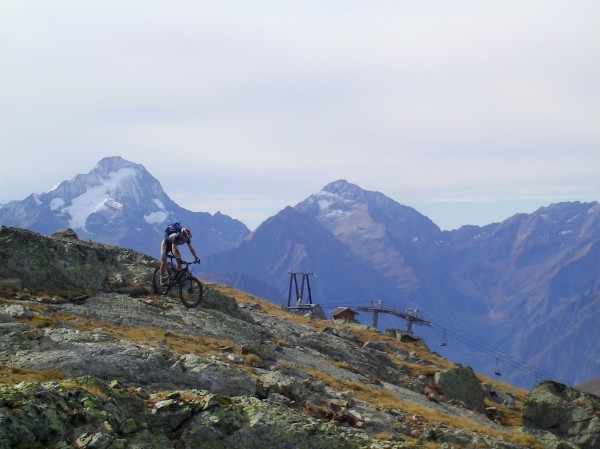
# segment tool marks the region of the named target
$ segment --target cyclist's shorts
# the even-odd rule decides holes
[[[169,252],[170,252],[171,248],[167,245],[167,242],[165,238],[161,243],[161,258]]]

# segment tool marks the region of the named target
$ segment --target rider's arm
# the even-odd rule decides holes
[[[191,241],[190,241],[187,243],[190,250],[190,251],[195,258],[196,259],[198,259],[198,257],[191,243]]]
[[[181,259],[181,255],[179,249],[178,250],[178,246],[174,241],[172,244],[172,252],[176,259]]]

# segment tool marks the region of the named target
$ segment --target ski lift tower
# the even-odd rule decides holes
[[[371,301],[371,306],[365,307],[359,306],[358,309],[360,311],[367,311],[372,313],[373,315],[371,327],[377,328],[378,322],[378,317],[380,312],[385,313],[389,313],[388,311],[383,309],[383,300],[375,300]]]
[[[314,275],[314,273],[302,272],[289,272],[290,276],[290,280],[288,298],[288,308],[299,307],[304,306],[304,293],[306,288],[308,296],[308,304],[312,304],[312,296],[310,283],[309,276]],[[295,298],[296,304],[292,307],[292,294],[293,286],[295,289]],[[302,275],[301,286],[299,289],[298,280],[298,275]]]
[[[406,334],[412,335],[412,330],[413,324],[428,326],[432,324],[427,320],[418,316],[418,309],[414,308],[407,308],[404,313],[397,310],[382,307],[383,300],[375,300],[370,307],[358,307],[358,311],[364,311],[373,313],[373,318],[372,327],[377,327],[378,313],[385,313],[393,315],[403,319],[407,322]]]
[[[287,309],[291,312],[296,313],[306,313],[315,318],[326,320],[327,318],[319,304],[313,304],[311,288],[309,276],[314,275],[316,273],[300,272],[289,272],[290,278]],[[295,291],[295,305],[292,304],[292,292]],[[305,302],[304,297],[305,289],[308,295],[307,302]],[[301,284],[299,287],[298,278],[300,274],[302,277]]]
[[[410,334],[412,333],[412,328],[413,324],[431,326],[430,322],[418,316],[418,312],[419,312],[417,308],[407,308],[401,317],[407,321],[407,333]]]

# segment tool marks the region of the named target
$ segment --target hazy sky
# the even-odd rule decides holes
[[[464,1],[392,0],[212,1],[190,0],[0,0],[0,204],[49,190],[55,183],[92,170],[101,157],[117,155],[146,167],[173,200],[191,211],[223,212],[253,228],[288,205],[294,205],[341,177],[367,190],[378,191],[425,214],[445,230],[465,224],[488,224],[559,201],[600,201],[600,2],[575,0]]]

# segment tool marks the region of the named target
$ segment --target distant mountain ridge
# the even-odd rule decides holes
[[[529,387],[539,379],[554,376],[573,385],[600,374],[600,350],[589,342],[598,341],[600,325],[600,207],[598,203],[556,203],[530,214],[518,214],[502,222],[482,227],[466,226],[455,231],[442,231],[430,220],[413,209],[399,204],[378,192],[368,192],[344,180],[337,180],[294,207],[285,209],[262,225],[239,246],[207,260],[206,270],[216,273],[233,269],[279,288],[281,301],[285,303],[287,271],[314,271],[318,275],[313,284],[315,301],[325,305],[326,311],[341,305],[353,307],[368,305],[371,300],[383,300],[385,306],[401,310],[415,306],[430,318],[433,326],[416,331],[433,345],[445,334],[451,335],[450,344],[442,349],[448,358],[470,364],[483,372],[500,373],[517,385]],[[391,316],[379,314],[380,327],[404,327],[405,323]],[[371,318],[363,313],[360,321],[369,322]],[[280,267],[276,270],[265,270],[268,266]]]
[[[202,248],[205,255],[222,251],[236,245],[250,232],[243,223],[220,213],[212,214],[200,212],[193,212],[180,207],[168,197],[157,180],[149,174],[143,166],[125,160],[120,157],[108,157],[101,160],[90,173],[77,175],[71,180],[61,182],[44,194],[33,194],[22,201],[13,201],[0,207],[0,222],[5,225],[22,227],[47,235],[59,229],[73,228],[81,238],[129,248],[157,257],[164,228],[172,221],[178,220],[195,230],[193,241],[197,246]]]
[[[159,243],[166,223],[177,219],[194,230],[194,243],[203,259],[202,276],[244,290],[279,304],[286,304],[291,272],[312,272],[313,299],[328,312],[339,306],[369,305],[371,301],[382,300],[384,306],[400,310],[414,306],[433,325],[415,329],[433,347],[445,339],[449,344],[438,349],[445,357],[491,375],[501,371],[504,379],[527,389],[536,381],[551,376],[572,386],[600,376],[600,350],[594,342],[600,341],[600,204],[574,202],[553,204],[529,214],[518,214],[499,223],[482,226],[465,226],[453,231],[442,231],[428,217],[379,193],[367,191],[342,179],[331,183],[295,206],[289,206],[263,223],[252,233],[241,222],[225,215],[188,211],[175,204],[143,167],[114,156],[101,160],[92,172],[61,183],[48,192],[0,206],[0,224],[26,228],[45,234],[71,226],[82,239],[117,245],[157,257]],[[379,314],[379,328],[402,328],[407,324],[392,315]],[[365,323],[371,322],[371,315],[362,311],[358,318]]]
[[[599,397],[600,397],[600,378],[597,378],[576,386],[575,388],[576,388],[581,391],[593,394]]]
[[[287,293],[290,280],[289,272],[316,272],[318,277],[325,273],[331,279],[336,279],[335,286],[336,298],[363,296],[369,298],[385,291],[383,286],[378,287],[377,283],[388,284],[384,277],[354,254],[350,248],[325,229],[314,219],[288,206],[277,215],[267,220],[237,247],[206,259],[203,270],[210,273],[240,273],[276,287],[279,292]],[[314,295],[318,298],[324,298],[330,293],[322,288],[323,284],[320,279],[314,285]],[[271,302],[282,303],[283,293],[280,297],[266,296]]]

